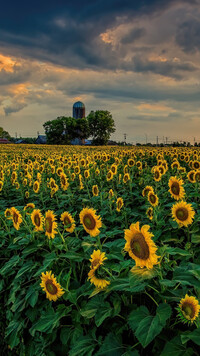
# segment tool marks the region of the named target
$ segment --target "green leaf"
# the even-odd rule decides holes
[[[165,251],[167,251],[165,252],[171,255],[178,255],[185,256],[189,256],[192,254],[189,251],[183,250],[177,247],[176,248],[170,247],[166,247]]]
[[[183,344],[190,340],[191,340],[196,344],[200,346],[200,329],[198,328],[196,329],[192,332],[191,333],[183,334],[181,336],[181,340]]]
[[[105,302],[101,307],[100,309],[99,307],[95,316],[95,322],[97,327],[99,327],[107,317],[111,316],[112,310],[112,309],[109,303],[107,302]]]
[[[146,307],[141,307],[135,311],[132,311],[130,315],[128,320],[130,325],[133,330],[136,337],[142,345],[145,348],[161,331],[165,325],[167,320],[171,315],[171,307],[167,304],[161,304],[157,307],[156,316],[151,316],[148,311]]]
[[[24,326],[23,322],[12,320],[9,324],[6,330],[6,338],[8,338],[8,344],[10,345],[11,349],[19,344],[20,339],[19,341],[18,333],[23,327]]]
[[[20,257],[17,255],[16,255],[12,257],[9,261],[5,263],[3,267],[1,268],[0,273],[2,275],[9,275],[10,272],[14,273],[14,269],[13,269],[17,264],[20,260]]]
[[[26,299],[31,306],[32,307],[34,307],[37,302],[39,293],[38,292],[34,286],[30,286],[27,292],[26,296],[25,300]]]
[[[69,353],[69,356],[91,356],[96,346],[96,344],[94,340],[91,336],[87,335],[86,336],[82,336],[77,340],[75,344],[72,348]]]
[[[45,333],[50,333],[54,330],[53,329],[59,326],[59,321],[62,317],[66,315],[70,312],[71,308],[64,307],[66,308],[64,309],[59,310],[56,312],[55,313],[53,309],[51,309],[42,314],[39,320],[35,323],[33,325],[30,330],[31,335],[34,336],[36,331],[47,332]]]
[[[121,356],[123,353],[123,347],[116,337],[116,336],[111,333],[109,333],[105,338],[99,350],[95,355],[96,356]]]
[[[184,345],[182,345],[180,338],[180,336],[177,336],[168,342],[166,344],[160,356],[193,356],[194,354],[192,348],[188,348]]]
[[[15,278],[17,279],[21,277],[22,275],[28,271],[31,271],[33,269],[34,263],[30,260],[31,261],[27,261],[19,270]]]
[[[51,252],[53,253],[48,254],[45,259],[43,263],[43,266],[40,268],[38,270],[34,275],[34,277],[41,275],[42,272],[46,272],[47,268],[55,261],[57,260],[57,257],[55,252]]]

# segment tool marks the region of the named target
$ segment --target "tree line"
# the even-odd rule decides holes
[[[46,134],[48,144],[61,144],[66,145],[71,143],[75,139],[81,140],[86,139],[90,137],[92,138],[92,144],[97,145],[105,145],[107,144],[111,134],[115,132],[115,124],[111,114],[109,111],[101,110],[91,111],[89,115],[85,118],[77,119],[70,117],[61,116],[53,120],[48,121],[44,123],[45,134]]]

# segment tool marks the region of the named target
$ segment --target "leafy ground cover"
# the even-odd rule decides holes
[[[0,246],[0,344],[5,355],[65,355],[74,356],[83,355],[134,356],[143,355],[168,356],[199,355],[200,337],[199,306],[200,294],[200,221],[199,192],[200,170],[199,149],[187,148],[102,147],[42,146],[19,146],[10,145],[0,147]]]

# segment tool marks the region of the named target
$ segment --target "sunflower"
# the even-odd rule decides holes
[[[200,167],[200,162],[196,160],[195,159],[192,163],[192,165],[193,169],[198,170]]]
[[[187,204],[186,202],[182,201],[173,205],[172,210],[172,214],[173,220],[175,220],[181,228],[181,226],[187,226],[191,224],[195,214],[195,212],[193,209],[191,204]]]
[[[148,231],[150,227],[149,225],[144,225],[140,230],[139,226],[139,222],[130,225],[130,229],[126,229],[124,237],[127,242],[126,242],[124,250],[128,252],[130,257],[134,259],[137,267],[138,266],[142,268],[146,267],[149,269],[153,268],[153,265],[157,265],[159,256],[158,257],[155,253],[157,249],[157,248],[154,242],[151,237],[154,235]]]
[[[142,170],[142,162],[141,161],[137,161],[136,164],[137,168],[140,170]]]
[[[200,169],[196,170],[195,175],[194,173],[194,178],[195,182],[200,182]]]
[[[195,177],[194,179],[195,172],[196,171],[192,170],[188,172],[187,177],[188,179],[191,183],[195,183]]]
[[[65,173],[62,172],[60,175],[60,177],[61,187],[64,191],[68,189],[69,186],[68,179]]]
[[[111,169],[111,170],[114,176],[115,175],[117,174],[117,165],[116,164],[112,164]]]
[[[22,216],[18,210],[14,207],[11,208],[11,209],[13,224],[16,230],[19,230],[21,222],[22,222]]]
[[[98,196],[99,194],[99,190],[97,185],[93,185],[92,190],[93,196]]]
[[[151,220],[153,219],[153,208],[151,207],[149,207],[146,212],[147,217]]]
[[[118,198],[116,203],[117,207],[116,209],[119,213],[124,204],[123,199],[124,198],[119,197],[121,198]]]
[[[114,193],[112,189],[110,189],[108,195],[110,200],[111,198],[112,200],[112,198],[114,195]]]
[[[154,171],[154,180],[158,182],[159,181],[161,180],[162,176],[161,172],[160,172],[159,168],[155,168]]]
[[[3,181],[0,180],[0,191],[2,191],[3,187]]]
[[[91,269],[92,269],[96,270],[95,269],[99,268],[99,266],[103,264],[104,260],[108,259],[107,258],[105,255],[105,252],[101,252],[100,250],[94,250],[91,256],[90,255],[91,259],[90,258],[91,265]]]
[[[55,221],[56,219],[54,214],[53,211],[49,210],[45,213],[45,222],[44,222],[46,233],[45,231],[45,235],[49,238],[54,238],[56,233],[57,233],[56,229],[57,227],[57,223]]]
[[[154,205],[154,207],[158,205],[159,200],[157,196],[154,192],[150,191],[148,194],[148,200],[153,207]]]
[[[43,226],[44,218],[41,213],[39,209],[34,209],[31,215],[31,219],[33,224],[35,227],[35,231],[43,231]]]
[[[98,176],[99,176],[100,172],[101,171],[97,168],[95,171],[95,175]]]
[[[165,167],[162,165],[161,164],[158,168],[162,176],[163,174],[164,176],[166,169],[165,171]]]
[[[90,234],[90,236],[95,237],[100,233],[99,228],[103,227],[102,226],[101,217],[96,215],[96,210],[88,208],[83,208],[83,209],[80,213],[80,221],[84,228],[86,232]]]
[[[33,189],[35,193],[38,193],[39,192],[40,184],[38,180],[36,180],[33,184]]]
[[[89,170],[85,170],[84,172],[84,176],[87,180],[90,176],[90,171]]]
[[[80,167],[79,166],[75,166],[74,168],[74,172],[77,176],[80,172]]]
[[[24,212],[25,210],[26,214],[30,215],[35,207],[35,204],[33,203],[28,203],[24,208]]]
[[[99,270],[98,268],[96,269],[91,269],[89,273],[88,274],[88,278],[92,284],[93,284],[98,288],[103,289],[107,287],[110,283],[110,281],[109,281],[104,278],[103,279],[100,272],[99,274]]]
[[[151,192],[149,191],[154,192],[153,187],[149,186],[147,186],[143,189],[142,194],[143,197],[148,196],[148,193]]]
[[[127,162],[129,167],[131,167],[135,165],[135,161],[131,158],[127,160],[129,161]]]
[[[41,277],[41,281],[40,285],[42,289],[46,292],[46,298],[47,298],[51,301],[55,301],[65,293],[60,285],[56,280],[56,279],[52,273],[52,271],[46,271],[46,273],[43,272]]]
[[[7,208],[4,213],[4,214],[7,219],[12,219],[12,213],[11,209]]]
[[[180,303],[177,309],[179,313],[178,312],[179,317],[183,323],[187,323],[192,324],[198,317],[200,309],[200,306],[197,299],[195,297],[191,296],[188,296],[186,293],[185,297],[180,300]]]
[[[169,191],[172,197],[177,200],[183,199],[185,194],[185,191],[183,187],[183,181],[180,179],[175,178],[177,177],[170,177],[168,185],[169,185]]]
[[[106,177],[107,181],[109,181],[113,179],[113,172],[110,170],[109,170]]]
[[[63,212],[60,219],[62,221],[66,231],[71,233],[74,231],[76,224],[75,226],[75,221],[71,215],[71,214],[67,212]]]
[[[180,165],[178,161],[176,160],[171,164],[171,168],[174,169],[174,168],[179,169]]]
[[[29,197],[29,192],[27,190],[25,193],[25,198],[28,199]]]
[[[124,174],[123,178],[123,182],[126,183],[128,183],[126,182],[130,180],[130,176],[129,173],[125,173],[127,174]]]

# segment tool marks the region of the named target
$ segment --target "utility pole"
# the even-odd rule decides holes
[[[194,138],[194,147],[195,145],[195,136]]]
[[[147,145],[147,134],[145,134],[146,142]]]
[[[158,147],[158,136],[156,136],[156,144]]]
[[[127,135],[128,134],[124,133],[124,140],[126,146],[126,141]]]
[[[16,140],[17,138],[17,131],[15,134]]]

